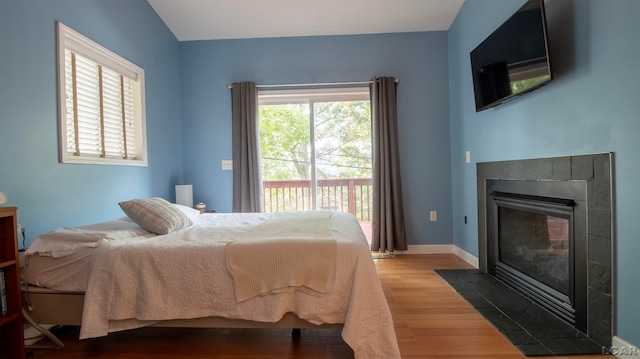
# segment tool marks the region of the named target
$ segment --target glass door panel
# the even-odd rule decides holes
[[[266,212],[301,210],[330,210],[354,213],[370,242],[371,237],[372,203],[372,139],[370,111],[368,93],[355,96],[349,92],[349,96],[305,96],[299,95],[278,97],[270,94],[259,106],[262,168]]]
[[[265,205],[265,212],[271,212],[309,210],[314,209],[311,192],[311,159],[310,152],[311,146],[309,112],[310,104],[284,104],[280,105],[263,105],[259,107],[260,125],[260,144]]]

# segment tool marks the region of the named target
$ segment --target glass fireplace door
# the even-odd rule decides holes
[[[569,219],[533,212],[504,207],[500,207],[498,217],[498,237],[499,243],[498,248],[500,261],[564,294],[569,296],[569,264]]]

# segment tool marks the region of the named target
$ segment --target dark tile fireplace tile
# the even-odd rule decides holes
[[[534,336],[538,338],[572,338],[581,336],[579,331],[572,326],[563,321],[533,302],[516,322],[527,329]]]
[[[538,344],[538,340],[535,338],[525,330],[521,328],[517,329],[511,330],[501,330],[501,332],[512,344],[516,345],[534,344]]]
[[[493,306],[490,302],[485,299],[483,295],[472,289],[473,290],[462,290],[458,291],[459,294],[476,308],[493,308]]]
[[[571,180],[571,160],[567,157],[562,157],[560,158],[555,158],[551,159],[553,171],[553,179],[558,180]]]
[[[528,356],[542,356],[555,355],[552,351],[545,347],[541,344],[535,343],[536,344],[531,344],[515,345],[522,353]]]
[[[572,179],[579,179],[588,180],[592,179],[594,171],[593,168],[593,159],[588,156],[576,156],[571,158],[571,162]]]
[[[488,307],[484,308],[475,308],[501,332],[508,331],[513,331],[522,330],[522,327],[511,318],[507,315],[499,310],[495,307]]]
[[[605,237],[601,237],[590,233],[588,240],[589,240],[589,250],[588,257],[589,261],[609,266],[611,265],[612,252],[611,251],[611,242],[610,238]]]
[[[492,304],[511,318],[517,321],[523,315],[532,302],[526,297],[519,295],[515,295],[514,290],[508,286],[500,282],[493,287],[491,291],[487,292],[485,296]]]
[[[604,265],[594,262],[589,262],[589,271],[592,275],[589,279],[589,287],[601,293],[611,293],[611,284],[612,280],[611,276],[612,270],[609,265]]]
[[[499,331],[524,354],[528,356],[584,354],[600,354],[602,350],[601,346],[573,327],[545,310],[525,297],[489,275],[476,270],[435,270],[446,281]]]
[[[533,159],[529,160],[523,161],[523,178],[528,179],[549,179],[553,178],[553,163],[544,159]]]

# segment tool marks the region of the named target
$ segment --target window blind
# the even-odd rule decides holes
[[[135,128],[133,118],[133,96],[131,79],[66,49],[65,56],[65,74],[67,85],[66,107],[67,111],[67,151],[77,156],[85,155],[112,158],[135,159],[136,150],[135,143]]]

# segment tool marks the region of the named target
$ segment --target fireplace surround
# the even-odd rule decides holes
[[[545,309],[569,323],[592,340],[604,347],[611,346],[613,322],[613,251],[614,235],[612,153],[588,155],[477,163],[479,270],[496,278],[540,304],[551,302]],[[537,247],[531,244],[523,244],[516,240],[515,250],[503,250],[502,255],[508,264],[500,263],[500,253],[489,238],[495,238],[499,230],[497,218],[500,212],[504,218],[517,218],[519,224],[510,226],[503,223],[503,229],[506,233],[517,231],[517,235],[506,235],[505,243],[521,238],[523,228],[536,228],[545,235],[533,234],[526,240],[532,243],[546,241],[543,261],[539,254],[526,261],[526,256],[519,254],[522,246]],[[553,257],[555,277],[547,278],[536,273],[535,265]],[[543,294],[541,300],[530,292],[540,284],[532,284],[542,277],[543,287],[551,288],[552,295]],[[533,268],[533,275],[512,274],[509,268],[524,269]],[[568,267],[565,273],[563,261],[565,256]],[[561,288],[565,282],[571,282],[569,288]],[[549,247],[556,247],[555,251],[548,253]]]

